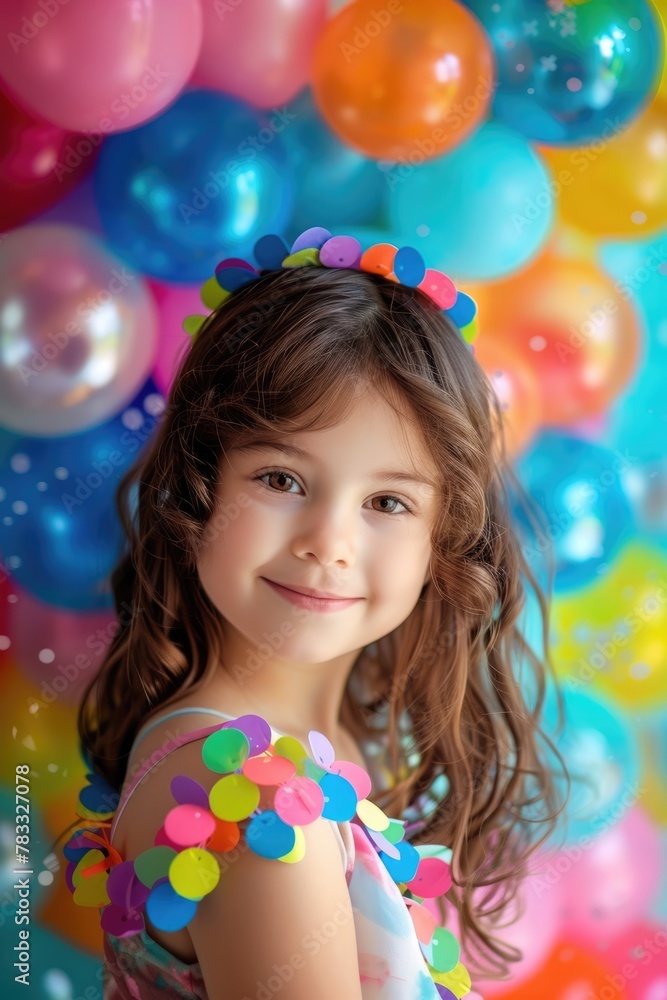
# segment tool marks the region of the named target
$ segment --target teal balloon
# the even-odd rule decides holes
[[[619,449],[630,454],[635,470],[648,465],[656,466],[638,475],[651,477],[645,485],[654,498],[649,503],[647,528],[650,532],[659,523],[665,524],[665,495],[660,490],[660,483],[665,483],[665,442],[667,438],[667,394],[665,390],[665,373],[667,369],[667,311],[665,307],[667,283],[667,230],[649,240],[606,242],[599,249],[599,263],[615,280],[615,288],[634,308],[641,323],[643,356],[632,381],[612,403],[608,411],[604,436],[601,443],[608,447]],[[632,483],[637,497],[640,502],[646,491],[640,481]]]
[[[429,267],[441,270],[454,278],[473,281],[493,279],[512,272],[525,264],[539,252],[551,231],[554,218],[554,200],[549,191],[550,176],[544,163],[524,137],[498,123],[487,123],[469,140],[445,156],[416,166],[397,167],[386,175],[391,179],[388,201],[389,228],[399,232],[403,242],[418,249]]]
[[[364,157],[340,141],[332,132],[320,114],[312,99],[312,92],[307,88],[287,109],[287,113],[294,116],[284,134],[289,163],[295,180],[295,200],[289,228],[298,234],[316,224],[332,231],[332,226],[361,225],[375,221],[382,209],[386,184],[385,178],[377,162]]]
[[[33,1000],[78,1000],[85,997],[103,999],[103,967],[102,962],[69,942],[66,938],[37,922],[32,914],[30,928],[30,964],[29,987],[15,980],[18,970],[12,969],[11,976],[7,970],[3,987],[3,1000],[19,1000],[28,996]],[[0,932],[0,945],[5,956],[13,955],[13,947],[18,944],[17,928],[13,921],[6,921]],[[90,914],[97,918],[97,911],[92,909]],[[67,918],[63,915],[64,924]]]
[[[630,722],[616,704],[605,698],[595,696],[585,691],[564,686],[565,727],[557,736],[558,722],[555,698],[551,692],[547,698],[541,727],[564,759],[571,783],[567,804],[559,820],[559,826],[549,839],[553,843],[575,844],[584,837],[594,837],[616,823],[639,795],[640,753]],[[567,788],[561,765],[550,747],[545,752],[545,760],[551,768],[554,781],[560,795],[564,796]]]
[[[268,231],[282,233],[294,204],[294,184],[282,136],[290,123],[279,108],[272,113],[259,111],[232,97],[202,89],[185,92],[165,113],[141,127],[107,137],[95,167],[96,200],[104,228],[113,250],[137,269],[164,280],[185,283],[201,282],[213,275],[217,264],[226,256],[250,256],[257,239]]]
[[[610,138],[639,113],[656,92],[664,55],[662,31],[656,15],[646,0],[590,0],[584,4],[549,3],[544,0],[506,0],[493,4],[488,0],[467,0],[467,5],[481,21],[489,35],[497,63],[498,81],[492,108],[495,119],[519,131],[532,140],[555,145],[584,145],[597,138]]]

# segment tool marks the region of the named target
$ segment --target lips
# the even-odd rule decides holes
[[[311,611],[325,613],[340,612],[357,604],[362,598],[342,598],[338,595],[323,598],[315,596],[309,593],[304,593],[265,578],[261,578],[283,599],[294,605]]]
[[[348,597],[344,595],[335,594],[330,592],[316,590],[311,588],[288,584],[270,580],[264,577],[268,582],[292,591],[301,594],[318,599],[327,600],[343,600],[347,601],[361,599],[353,596]]]

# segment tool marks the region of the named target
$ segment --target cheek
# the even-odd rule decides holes
[[[246,566],[252,567],[256,561],[265,558],[270,554],[272,541],[276,544],[275,525],[271,526],[268,519],[262,513],[261,505],[252,503],[245,507],[232,506],[222,504],[207,524],[204,533],[204,543],[199,558],[200,574],[208,576],[227,570],[228,576],[237,569]],[[233,517],[228,513],[233,508]]]

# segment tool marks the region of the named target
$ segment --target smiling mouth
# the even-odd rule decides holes
[[[302,593],[272,581],[267,578],[260,577],[282,597],[294,604],[314,611],[323,612],[341,611],[352,606],[363,598],[348,598],[324,598]]]
[[[360,600],[361,598],[352,596],[348,597],[343,595],[337,595],[329,592],[319,591],[309,588],[283,584],[263,577],[267,582],[286,590],[305,596],[320,600],[339,600],[343,601]]]

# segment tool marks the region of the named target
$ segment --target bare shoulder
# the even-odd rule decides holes
[[[199,902],[195,916],[188,927],[210,1000],[261,996],[260,983],[267,990],[280,980],[280,1000],[341,1000],[362,999],[353,911],[338,845],[330,822],[321,818],[303,827],[305,854],[298,862],[288,863],[256,855],[243,841],[231,856],[217,855],[222,874],[216,888]]]

